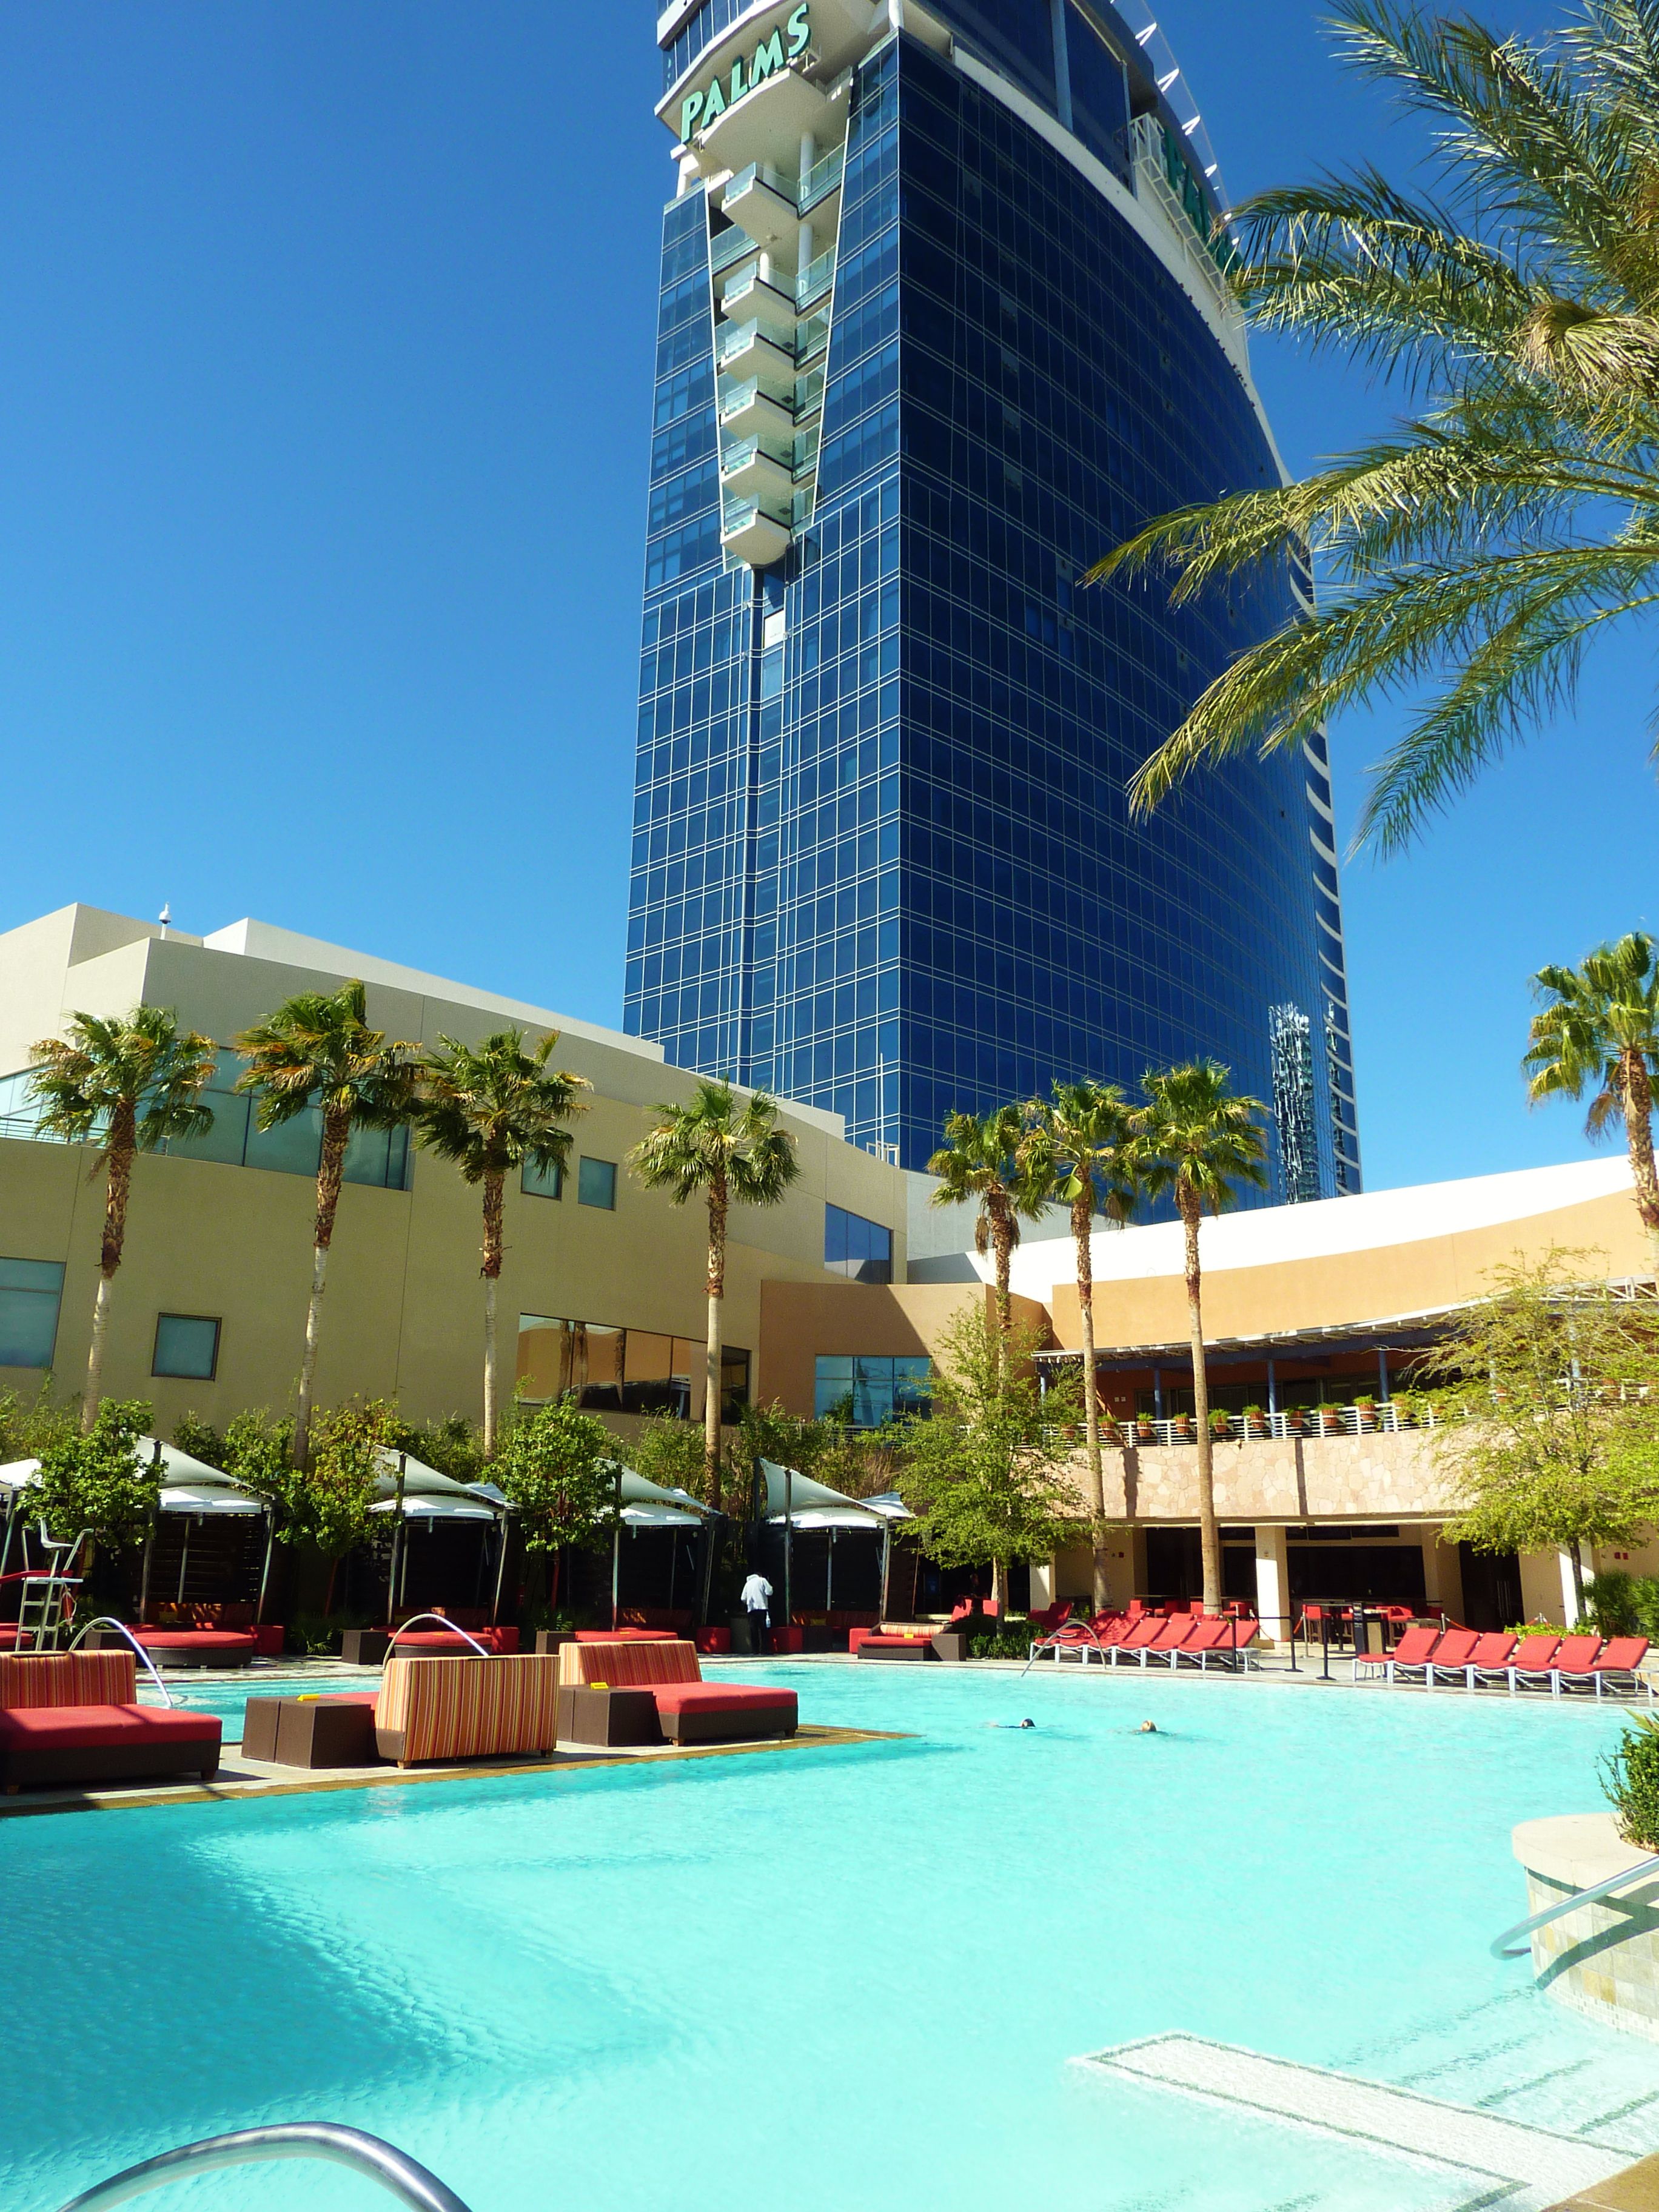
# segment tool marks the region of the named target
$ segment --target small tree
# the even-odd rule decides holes
[[[192,1031],[180,1032],[172,1011],[141,1004],[125,1018],[103,1018],[80,1011],[70,1018],[68,1039],[46,1038],[32,1048],[39,1063],[29,1079],[33,1095],[41,1104],[40,1131],[73,1143],[100,1143],[103,1148],[92,1172],[104,1174],[106,1194],[99,1276],[82,1409],[82,1432],[91,1433],[97,1413],[113,1285],[124,1255],[133,1161],[140,1152],[153,1152],[170,1139],[199,1134],[212,1126],[213,1115],[200,1097],[216,1065],[212,1042]]]
[[[139,1443],[149,1428],[153,1410],[145,1401],[101,1401],[91,1431],[49,1443],[40,1455],[39,1473],[28,1493],[29,1510],[44,1520],[54,1539],[68,1542],[85,1529],[98,1545],[118,1554],[142,1549],[158,1503],[161,1481],[152,1452]]]
[[[1559,1549],[1571,1558],[1578,1611],[1586,1602],[1580,1548],[1583,1544],[1632,1544],[1659,1516],[1659,1364],[1648,1314],[1611,1296],[1604,1284],[1571,1280],[1590,1255],[1554,1247],[1534,1264],[1518,1261],[1490,1274],[1492,1295],[1455,1316],[1445,1343],[1419,1368],[1450,1388],[1462,1421],[1437,1433],[1436,1451],[1462,1491],[1463,1508],[1445,1528],[1446,1539],[1486,1553]]]
[[[552,1557],[550,1603],[557,1605],[559,1558],[565,1549],[592,1545],[611,1536],[618,1524],[617,1441],[599,1419],[580,1413],[573,1393],[538,1408],[511,1427],[492,1466],[492,1476],[517,1512],[521,1540],[528,1554]]]
[[[663,1487],[681,1489],[708,1503],[703,1434],[689,1422],[670,1413],[658,1413],[647,1418],[636,1436],[625,1446],[628,1464],[646,1479]]]
[[[1020,1108],[1007,1104],[980,1116],[965,1111],[946,1114],[942,1146],[929,1158],[927,1172],[939,1181],[929,1203],[940,1208],[977,1200],[975,1231],[975,1251],[992,1259],[995,1287],[996,1326],[1006,1342],[1012,1334],[1010,1283],[1012,1255],[1020,1239],[1020,1220],[1039,1218],[1048,1194],[1038,1179],[1033,1178],[1020,1154],[1024,1129]]]
[[[487,1471],[481,1431],[462,1414],[453,1413],[418,1424],[400,1424],[394,1448],[408,1453],[439,1472],[463,1483],[478,1480]]]
[[[69,1408],[53,1406],[50,1401],[51,1376],[44,1379],[32,1399],[27,1401],[14,1389],[0,1389],[0,1466],[27,1457],[39,1457],[46,1448],[65,1440],[76,1432],[77,1423]]]
[[[1042,1397],[1031,1370],[1031,1357],[1042,1342],[1036,1332],[1017,1329],[1005,1345],[999,1331],[988,1332],[978,1312],[967,1307],[945,1328],[936,1355],[931,1418],[910,1427],[899,1488],[918,1522],[915,1534],[927,1553],[945,1567],[993,1561],[994,1596],[1005,1601],[1008,1565],[1047,1557],[1067,1539],[1078,1516],[1078,1502],[1061,1479],[1072,1447],[1058,1430],[1081,1419],[1076,1381],[1066,1376]]]
[[[371,1401],[316,1416],[309,1464],[290,1492],[294,1534],[313,1544],[331,1563],[324,1612],[331,1613],[339,1562],[370,1538],[376,1526],[372,1510],[379,1500],[380,1479],[386,1468],[381,1453],[397,1448],[398,1423],[395,1409],[383,1401]]]

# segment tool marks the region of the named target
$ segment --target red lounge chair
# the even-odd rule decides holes
[[[1137,1654],[1162,1633],[1167,1625],[1162,1615],[1144,1613],[1131,1623],[1124,1635],[1109,1647],[1109,1662],[1115,1667],[1119,1657],[1126,1654]]]
[[[1513,1693],[1521,1683],[1530,1680],[1550,1683],[1553,1666],[1561,1639],[1553,1634],[1533,1634],[1522,1639],[1506,1671],[1510,1692]]]
[[[258,1655],[259,1639],[252,1630],[206,1629],[167,1629],[134,1624],[130,1632],[160,1668],[197,1667],[233,1668],[247,1664]]]
[[[1550,1668],[1552,1693],[1559,1696],[1565,1683],[1570,1686],[1574,1682],[1588,1686],[1595,1681],[1595,1664],[1603,1645],[1600,1635],[1576,1634],[1563,1638]]]
[[[1425,1687],[1433,1689],[1437,1673],[1465,1674],[1480,1640],[1478,1632],[1462,1628],[1447,1630],[1441,1637],[1424,1669]]]
[[[1436,1628],[1418,1628],[1408,1630],[1391,1652],[1356,1654],[1353,1662],[1355,1679],[1358,1680],[1361,1668],[1383,1670],[1387,1682],[1392,1686],[1398,1669],[1417,1672],[1425,1667],[1441,1636]]]
[[[1604,1680],[1610,1675],[1628,1676],[1628,1686],[1632,1694],[1639,1691],[1642,1683],[1638,1670],[1650,1646],[1648,1638],[1632,1636],[1608,1639],[1595,1664],[1596,1695],[1601,1695]]]
[[[1222,1616],[1200,1616],[1194,1619],[1187,1639],[1170,1652],[1170,1667],[1177,1669],[1181,1662],[1189,1661],[1202,1671],[1207,1658],[1212,1654],[1232,1648],[1231,1634],[1233,1623]]]
[[[1030,1612],[1029,1625],[1041,1638],[1052,1635],[1067,1622],[1073,1612],[1073,1601],[1069,1599],[1057,1601],[1048,1607]]]
[[[1189,1613],[1171,1616],[1164,1621],[1159,1632],[1151,1642],[1141,1647],[1139,1655],[1140,1666],[1145,1668],[1151,1656],[1165,1658],[1173,1671],[1177,1652],[1187,1645],[1199,1625],[1199,1620]]]
[[[703,1680],[694,1647],[687,1641],[653,1644],[620,1640],[608,1647],[594,1644],[563,1645],[558,1660],[562,1710],[569,1693],[604,1686],[609,1691],[648,1690],[655,1704],[659,1727],[665,1740],[680,1742],[751,1741],[795,1735],[797,1727],[797,1699],[795,1692]]]
[[[1506,1679],[1510,1662],[1517,1645],[1518,1638],[1510,1632],[1487,1632],[1480,1635],[1464,1669],[1466,1686],[1473,1691],[1480,1680]]]

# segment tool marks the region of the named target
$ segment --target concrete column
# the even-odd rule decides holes
[[[1281,1643],[1289,1638],[1291,1624],[1288,1577],[1288,1552],[1287,1532],[1284,1527],[1256,1524],[1255,1542],[1257,1611],[1265,1635]]]
[[[1033,1561],[1030,1565],[1030,1606],[1035,1610],[1044,1609],[1054,1601],[1056,1575],[1056,1561],[1052,1556],[1046,1561]]]

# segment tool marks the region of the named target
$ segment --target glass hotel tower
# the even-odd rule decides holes
[[[1085,586],[1087,567],[1153,514],[1278,477],[1240,326],[1207,242],[1216,202],[1196,130],[1121,15],[1099,0],[673,0],[657,23],[678,190],[664,213],[625,1021],[682,1065],[837,1111],[851,1140],[917,1170],[937,1146],[945,1112],[1035,1095],[1059,1077],[1136,1082],[1145,1067],[1211,1053],[1275,1110],[1275,1197],[1308,1199],[1360,1188],[1339,891],[1324,745],[1201,775],[1146,821],[1129,818],[1124,790],[1135,769],[1242,646],[1278,627],[1311,585],[1294,567],[1180,610],[1156,586]]]

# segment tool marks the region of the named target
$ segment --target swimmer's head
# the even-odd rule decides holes
[[[1035,1728],[1035,1723],[1030,1717],[1025,1717],[1020,1722],[1019,1726],[1023,1730]]]
[[[1143,1722],[1138,1733],[1158,1733],[1155,1723],[1150,1719]]]

